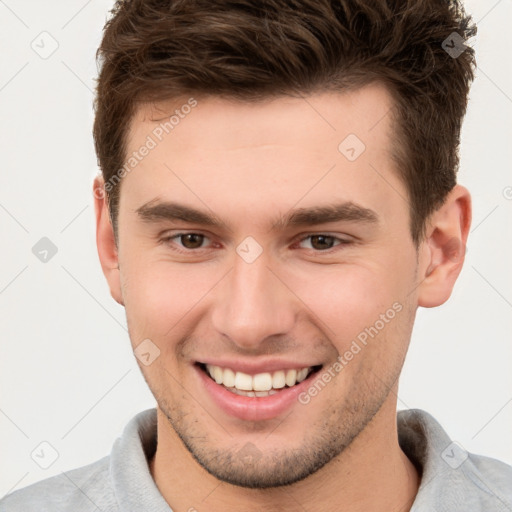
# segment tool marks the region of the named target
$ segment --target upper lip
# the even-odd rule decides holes
[[[224,368],[228,368],[234,371],[239,371],[251,375],[262,373],[269,373],[280,370],[298,369],[307,368],[315,366],[321,366],[321,363],[310,362],[306,363],[297,361],[269,359],[265,360],[253,361],[241,359],[205,359],[196,361],[201,364],[217,366]]]

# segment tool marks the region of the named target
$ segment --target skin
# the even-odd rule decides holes
[[[442,207],[428,219],[426,237],[417,248],[410,234],[408,193],[393,167],[389,151],[392,132],[390,115],[391,97],[383,86],[374,84],[350,93],[315,94],[306,99],[279,98],[272,101],[245,103],[216,98],[197,98],[198,104],[122,181],[117,246],[99,177],[95,181],[98,254],[114,300],[125,306],[132,348],[148,337],[161,350],[158,359],[141,369],[158,405],[158,447],[150,468],[157,486],[173,510],[245,511],[278,510],[335,511],[373,511],[409,510],[421,481],[415,468],[398,446],[396,418],[398,379],[406,355],[417,307],[435,307],[447,301],[462,266],[472,207],[468,191],[457,184]],[[203,387],[193,363],[211,358],[265,362],[279,360],[322,365],[324,371],[349,349],[353,340],[397,302],[402,308],[307,405],[296,402],[284,413],[268,420],[250,421],[233,417],[217,406]],[[293,209],[334,204],[348,201],[375,212],[377,222],[345,220],[269,230],[273,222]],[[226,224],[224,228],[173,220],[144,221],[136,210],[153,201],[174,201],[213,214]],[[141,107],[132,120],[127,154],[140,147],[167,111],[171,113],[185,101]],[[338,145],[351,132],[365,142],[366,150],[352,163],[338,151]],[[248,264],[235,250],[248,235],[263,248],[260,257]],[[163,239],[182,232],[206,235],[192,249],[188,238]],[[333,236],[324,252],[314,235]],[[247,462],[247,446],[256,460]]]

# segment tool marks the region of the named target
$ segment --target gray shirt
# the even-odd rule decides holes
[[[62,473],[14,492],[0,500],[0,512],[90,512],[99,510],[105,512],[173,512],[159,492],[150,474],[148,462],[156,450],[156,409],[150,409],[136,415],[127,425],[121,437],[115,441],[110,455],[84,467]],[[411,511],[416,512],[473,512],[512,511],[512,467],[494,459],[467,453],[461,446],[452,442],[444,430],[432,416],[421,410],[398,411],[398,429],[400,446],[421,474],[421,483]],[[191,510],[195,504],[200,511],[196,496],[191,496]]]

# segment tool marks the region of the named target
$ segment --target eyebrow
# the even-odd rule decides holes
[[[361,206],[349,201],[337,204],[295,209],[276,219],[271,225],[270,231],[284,230],[289,227],[301,227],[343,221],[371,224],[378,224],[379,216],[372,210]],[[136,212],[141,219],[146,222],[171,221],[181,221],[219,228],[231,231],[227,224],[212,213],[174,202],[163,202],[159,200],[153,200],[139,207]]]

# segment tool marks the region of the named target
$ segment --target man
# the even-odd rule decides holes
[[[459,3],[440,0],[307,0],[295,1],[119,0],[106,27],[99,54],[103,61],[98,81],[94,137],[102,175],[94,181],[98,254],[113,298],[125,307],[132,347],[158,406],[135,417],[105,459],[13,493],[0,502],[0,510],[205,511],[493,511],[512,509],[512,468],[496,460],[463,452],[429,413],[418,410],[396,412],[398,379],[407,352],[417,307],[438,307],[448,299],[462,266],[471,217],[470,193],[456,182],[458,141],[475,63],[473,51],[461,43],[476,32]]]

